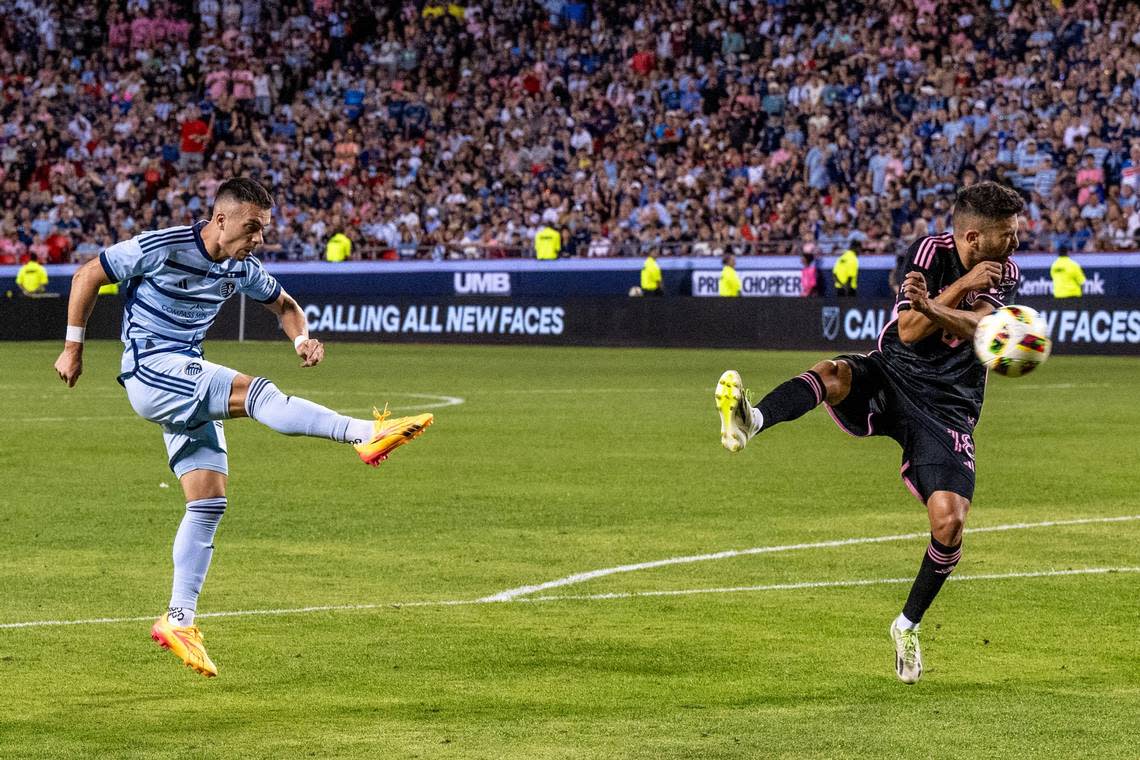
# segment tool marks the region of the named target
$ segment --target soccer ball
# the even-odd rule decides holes
[[[979,321],[974,337],[975,354],[984,366],[1004,376],[1017,377],[1027,374],[1046,360],[1050,354],[1052,345],[1047,324],[1034,309],[1023,306],[1011,305],[996,310]]]

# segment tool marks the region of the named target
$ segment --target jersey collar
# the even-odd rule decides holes
[[[197,249],[206,260],[212,264],[219,263],[210,257],[201,237],[201,229],[209,222],[206,220],[201,220],[192,225],[192,230],[194,239]]]

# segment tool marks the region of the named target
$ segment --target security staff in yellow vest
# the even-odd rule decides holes
[[[837,260],[833,268],[833,275],[835,291],[838,296],[856,296],[857,280],[859,266],[856,248],[847,248]]]
[[[351,250],[352,246],[350,238],[342,232],[338,232],[329,239],[326,248],[326,260],[330,262],[342,262],[348,259],[351,255]]]
[[[38,256],[33,253],[29,255],[29,260],[17,271],[16,282],[22,293],[26,295],[36,295],[44,292],[48,283],[48,276],[46,270],[38,261]]]
[[[644,263],[640,276],[640,286],[643,294],[649,296],[659,296],[664,294],[662,280],[662,274],[661,269],[656,259],[656,251],[650,251]]]
[[[725,297],[736,297],[740,296],[741,290],[741,281],[735,269],[735,256],[731,254],[727,254],[722,258],[723,268],[719,280],[719,286],[718,291],[720,296]]]
[[[1056,260],[1052,264],[1050,269],[1053,285],[1053,294],[1055,298],[1069,298],[1082,297],[1082,285],[1086,282],[1086,277],[1079,263],[1072,259],[1064,248],[1058,252]]]
[[[557,259],[562,246],[561,233],[550,226],[544,226],[535,235],[534,243],[536,258],[540,260],[553,260]]]

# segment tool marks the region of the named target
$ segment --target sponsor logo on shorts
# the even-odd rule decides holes
[[[195,376],[199,374],[204,370],[201,364],[197,362],[191,362],[184,367],[184,372],[189,376]]]
[[[236,286],[232,282],[226,281],[222,281],[220,289],[220,294],[223,298],[227,298],[233,294]]]

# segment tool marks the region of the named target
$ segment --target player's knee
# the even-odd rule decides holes
[[[226,493],[227,476],[223,473],[207,469],[194,469],[187,472],[180,477],[180,482],[187,501],[193,501],[208,499],[224,498]]]
[[[813,366],[812,371],[819,375],[824,384],[827,393],[826,398],[827,402],[833,405],[838,403],[846,397],[850,389],[851,381],[851,367],[846,361],[824,360]]]
[[[969,510],[970,502],[961,495],[943,491],[934,493],[928,502],[928,509],[930,517],[932,535],[941,543],[947,546],[955,546],[961,543],[966,520]]]

